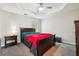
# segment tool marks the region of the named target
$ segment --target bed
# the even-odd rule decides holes
[[[55,45],[55,35],[47,34],[43,33],[35,32],[35,29],[33,28],[20,28],[21,38],[21,42],[24,43],[28,48],[29,46],[30,51],[36,56],[40,56],[44,54],[48,49]],[[30,33],[30,35],[27,34],[27,37],[26,34],[26,33]],[[47,36],[48,36],[48,37],[47,38]]]

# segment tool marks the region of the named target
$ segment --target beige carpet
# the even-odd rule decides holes
[[[75,56],[76,55],[76,51],[75,46],[64,44],[56,44],[55,46],[50,48],[47,52],[45,52],[43,56]],[[1,55],[4,56],[33,56],[33,55],[30,51],[28,47],[27,48],[24,44],[20,44],[18,45],[6,48],[1,49]]]

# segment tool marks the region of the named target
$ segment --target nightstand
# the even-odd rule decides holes
[[[17,35],[12,35],[14,36],[5,36],[5,48],[9,46],[17,45]]]

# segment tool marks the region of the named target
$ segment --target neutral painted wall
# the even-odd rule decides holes
[[[2,16],[1,18],[2,14],[1,16],[2,12],[0,12],[0,41],[1,39],[1,35],[2,31],[1,33],[1,28],[2,22],[1,24],[2,19],[1,21]],[[1,44],[1,43],[0,42],[0,44]]]
[[[15,14],[1,10],[0,9],[1,14],[0,15],[1,15],[0,19],[1,23],[0,22],[1,27],[0,25],[1,34],[1,38],[2,42],[1,40],[1,46],[4,46],[4,36],[11,35],[13,35],[13,33],[11,33],[16,31],[16,33],[18,36],[18,42],[20,42],[20,29],[21,27],[30,28],[32,27],[32,23],[33,21],[37,23],[36,31],[39,32],[40,32],[40,30],[41,26],[40,28],[41,24],[40,26],[41,21],[30,17],[26,15],[27,16]]]
[[[78,20],[79,18],[79,9],[75,10],[65,11],[67,10],[63,11],[63,10],[59,12],[52,14],[48,15],[47,17],[43,19],[42,24],[42,32],[52,33],[56,34],[56,36],[62,37],[63,41],[63,42],[71,44],[75,44],[75,31],[74,20]]]
[[[1,14],[0,16],[0,38],[1,36]]]

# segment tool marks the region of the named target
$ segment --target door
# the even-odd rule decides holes
[[[79,56],[79,20],[74,22],[75,24],[75,30],[76,42],[76,55]]]

